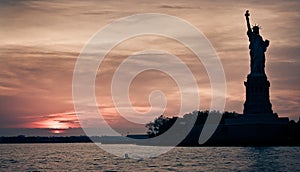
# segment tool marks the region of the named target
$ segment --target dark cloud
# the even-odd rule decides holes
[[[77,121],[73,120],[55,120],[58,121],[60,123],[65,123],[74,124],[78,124],[79,123],[77,119]]]
[[[1,0],[0,2],[1,6],[7,6],[5,7],[10,6],[27,6],[27,4],[31,3],[29,2],[34,2],[30,0]]]
[[[191,7],[179,5],[165,5],[167,4],[159,6],[160,8],[173,9],[192,9],[196,7]]]

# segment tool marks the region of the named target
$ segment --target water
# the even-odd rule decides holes
[[[0,161],[0,171],[85,171],[89,170],[94,171],[172,171],[300,171],[300,147],[188,147],[178,147],[158,157],[146,159],[129,159],[117,157],[105,152],[92,143],[73,143],[69,144],[4,144],[0,145],[0,150],[1,154]],[[116,150],[122,149],[126,146],[132,148],[141,146],[132,145],[106,145]]]

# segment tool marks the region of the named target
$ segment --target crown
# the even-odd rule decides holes
[[[257,24],[253,25],[252,24],[252,29],[256,28],[261,29],[263,28]]]

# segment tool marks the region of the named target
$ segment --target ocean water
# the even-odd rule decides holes
[[[110,154],[102,150],[97,146],[92,143],[70,143],[66,144],[0,144],[0,170],[3,171],[90,171],[155,171],[300,171],[300,147],[177,147],[157,157],[142,159],[121,158]],[[142,146],[132,145],[106,145],[115,150],[122,149],[126,146],[133,150]]]

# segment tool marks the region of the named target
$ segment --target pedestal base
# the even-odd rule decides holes
[[[247,115],[255,114],[260,114],[264,115],[273,114],[272,107],[271,102],[270,104],[269,92],[270,82],[268,81],[266,76],[254,76],[248,75],[247,80],[247,82],[243,82],[246,88],[246,100],[244,104],[244,114]]]

